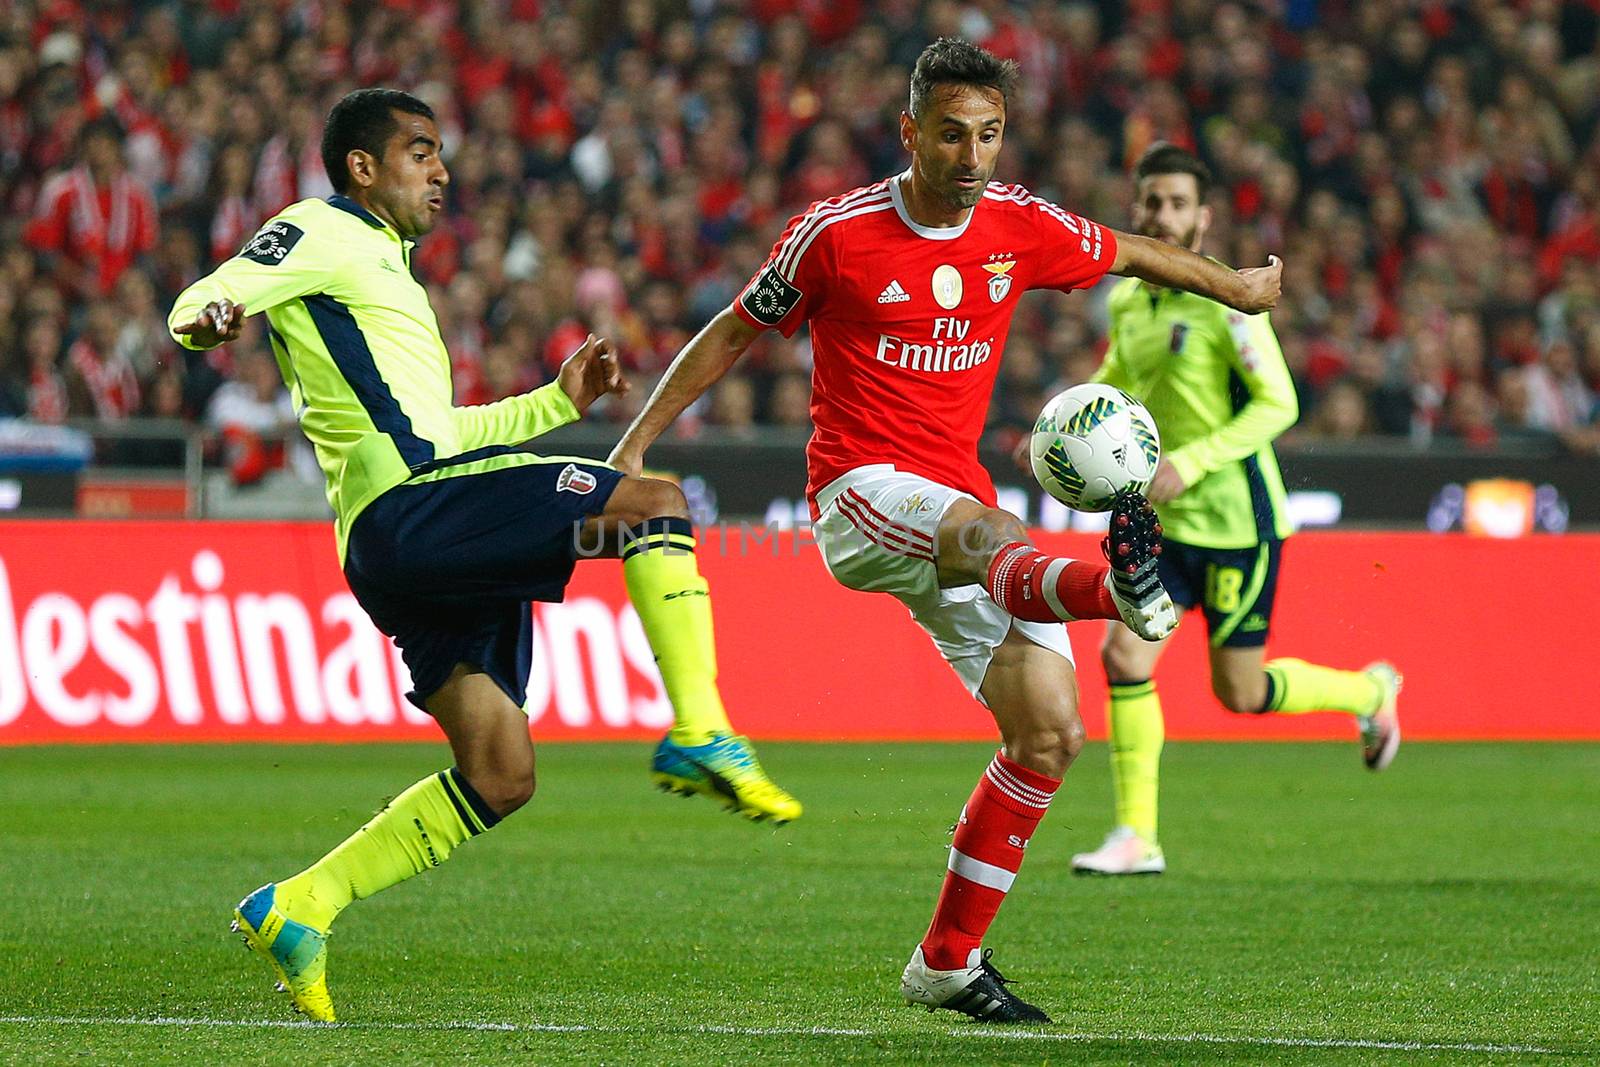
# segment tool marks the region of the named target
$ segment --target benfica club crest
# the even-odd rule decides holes
[[[1006,261],[985,263],[982,268],[991,275],[988,281],[988,291],[992,302],[997,303],[1001,302],[1009,292],[1012,284],[1012,279],[1009,273],[1016,265],[1015,259]]]

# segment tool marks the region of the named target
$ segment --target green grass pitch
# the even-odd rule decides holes
[[[649,789],[645,744],[544,746],[535,803],[459,853],[446,867],[352,907],[334,933],[329,977],[342,1023],[330,1029],[294,1024],[264,967],[226,931],[232,903],[262,881],[294,872],[354,828],[387,797],[448,760],[444,746],[40,748],[0,751],[0,1062],[478,1063],[907,1062],[988,1063],[1490,1063],[1600,1060],[1600,864],[1595,822],[1600,746],[1409,744],[1388,774],[1367,774],[1353,745],[1177,745],[1166,752],[1163,837],[1172,871],[1162,878],[1097,882],[1068,875],[1069,853],[1098,844],[1110,814],[1105,748],[1091,745],[1068,778],[988,943],[1023,995],[1053,1013],[1056,1026],[1036,1031],[985,1027],[900,1006],[896,978],[925,924],[944,866],[948,828],[992,749],[958,745],[764,745],[766,766],[809,804],[806,819],[776,831]]]

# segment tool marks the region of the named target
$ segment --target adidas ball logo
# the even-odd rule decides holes
[[[884,289],[877,298],[878,304],[886,304],[906,302],[911,299],[910,295],[903,289],[897,280],[892,280]]]

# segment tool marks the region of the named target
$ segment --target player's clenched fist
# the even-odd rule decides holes
[[[615,345],[609,339],[597,338],[592,334],[587,336],[585,343],[562,363],[558,376],[560,386],[580,412],[585,411],[598,398],[609,393],[625,394],[631,386],[622,373]]]
[[[1282,261],[1276,256],[1269,256],[1269,263],[1265,266],[1239,270],[1238,275],[1244,283],[1243,294],[1239,302],[1233,304],[1238,310],[1252,314],[1272,309],[1278,301],[1281,291]]]
[[[196,346],[207,349],[239,339],[246,316],[244,304],[235,304],[226,298],[207,304],[192,322],[172,328],[174,333],[187,336]]]

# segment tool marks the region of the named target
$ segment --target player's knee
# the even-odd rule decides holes
[[[996,509],[987,510],[977,524],[978,528],[967,541],[982,548],[977,554],[981,555],[1017,541],[1027,541],[1026,527],[1015,515]]]
[[[1107,642],[1100,650],[1101,662],[1109,684],[1125,684],[1142,681],[1149,676],[1149,669],[1134,652],[1118,644]]]
[[[502,814],[519,809],[530,801],[536,789],[536,775],[530,766],[526,772],[507,781]]]
[[[1260,714],[1265,712],[1265,684],[1251,685],[1224,677],[1217,677],[1212,680],[1213,693],[1225,709],[1235,714]]]
[[[1086,741],[1086,732],[1080,718],[1075,714],[1057,731],[1059,748],[1064,753],[1069,764],[1079,755]]]
[[[634,526],[655,518],[689,518],[689,513],[687,501],[681,489],[674,483],[662,479],[643,478],[628,480],[625,501],[613,501],[622,505],[617,516],[625,525]]]
[[[1055,778],[1060,778],[1082,750],[1085,740],[1084,727],[1075,713],[1048,724],[1040,724],[1020,731],[1007,741],[1007,753],[1010,758],[1030,769]]]
[[[687,501],[681,489],[674,483],[659,479],[629,477],[619,484],[606,506],[600,521],[607,537],[613,535],[613,526],[620,528],[614,532],[625,548],[631,531],[636,531],[652,520],[667,518],[685,519],[689,517]]]
[[[1026,529],[1016,517],[1006,512],[990,508],[980,508],[974,504],[969,507],[952,507],[938,529],[940,556],[951,561],[987,560],[998,549],[1012,542],[1027,540]]]
[[[487,806],[502,817],[526,805],[535,791],[536,781],[534,751],[531,743],[520,745],[513,742],[479,750],[461,764],[463,773]]]
[[[497,815],[504,817],[526,805],[533,796],[536,786],[536,776],[531,763],[524,768],[505,768],[483,776],[481,782],[475,780],[474,785],[482,798]]]

